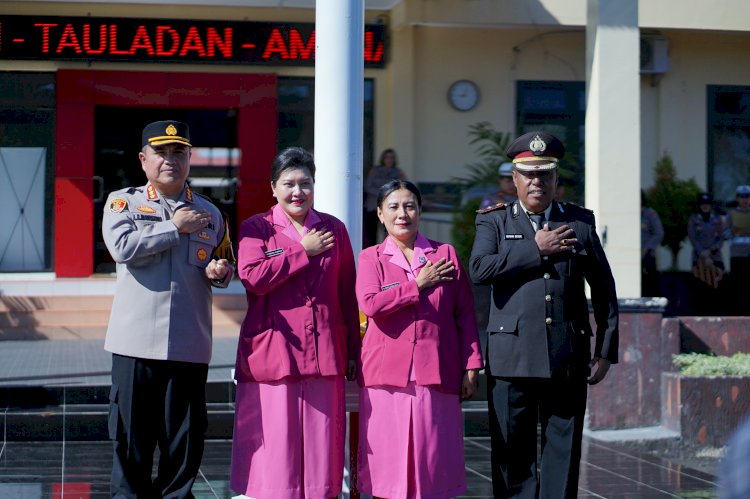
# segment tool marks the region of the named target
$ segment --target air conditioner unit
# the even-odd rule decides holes
[[[669,69],[669,65],[668,38],[657,35],[642,35],[640,39],[640,74],[661,74],[666,73]]]

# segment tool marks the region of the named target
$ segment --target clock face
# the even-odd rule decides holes
[[[456,109],[460,111],[469,111],[477,106],[479,99],[479,90],[477,86],[474,82],[467,80],[458,80],[451,85],[448,92],[448,98],[451,105]]]

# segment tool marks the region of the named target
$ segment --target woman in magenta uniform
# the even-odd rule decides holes
[[[451,498],[466,490],[463,444],[463,421],[459,401],[470,398],[477,390],[477,371],[483,367],[470,282],[452,246],[427,239],[418,230],[422,202],[420,193],[413,183],[402,180],[394,180],[381,187],[377,201],[378,216],[389,235],[382,244],[365,249],[360,255],[356,288],[359,306],[369,319],[361,353],[363,388],[361,392],[360,413],[359,489],[377,497],[398,498]]]
[[[300,148],[290,148],[279,154],[272,165],[271,185],[277,204],[268,211],[245,220],[239,230],[238,274],[246,289],[248,309],[241,328],[236,365],[237,388],[230,486],[233,490],[258,499],[321,499],[337,496],[341,490],[344,461],[345,424],[344,377],[354,379],[359,353],[359,316],[354,292],[355,274],[354,258],[348,234],[342,222],[332,216],[313,209],[315,165],[311,154]]]

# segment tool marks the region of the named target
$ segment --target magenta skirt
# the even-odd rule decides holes
[[[432,388],[417,385],[412,381],[405,388],[383,387],[369,387],[361,390],[360,405],[360,439],[358,459],[358,487],[360,491],[376,496],[392,499],[412,498],[431,499],[445,499],[461,495],[466,489],[463,437],[463,419],[458,395],[442,393]]]
[[[341,492],[344,464],[344,446],[346,427],[343,376],[329,376],[266,383],[238,382],[236,398],[230,484],[232,490],[257,499],[322,499],[336,496]]]

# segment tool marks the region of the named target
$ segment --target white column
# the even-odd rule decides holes
[[[361,249],[362,231],[363,187],[362,183],[363,161],[364,23],[364,0],[317,0],[316,5],[315,123],[314,155],[317,169],[315,204],[316,209],[334,215],[346,224],[356,256]]]
[[[587,93],[585,142],[586,184],[586,207],[594,210],[597,220],[598,230],[614,274],[619,298],[640,297],[640,115],[639,35],[638,18],[638,0],[588,0],[587,41],[586,57],[587,67]]]

